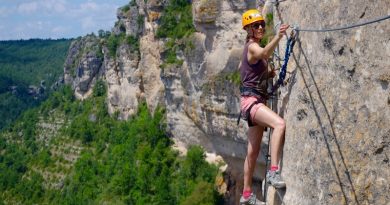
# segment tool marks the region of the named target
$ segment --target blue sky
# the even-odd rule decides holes
[[[96,34],[99,29],[107,30],[111,30],[116,20],[116,9],[127,4],[131,0],[0,0],[0,40],[30,39],[31,38],[50,38],[54,39],[61,38],[67,38],[83,36],[92,32]]]

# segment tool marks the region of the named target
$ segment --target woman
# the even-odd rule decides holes
[[[274,129],[271,138],[271,169],[267,171],[267,179],[274,187],[279,188],[285,187],[285,183],[281,178],[278,165],[282,144],[284,140],[285,125],[285,121],[274,112],[266,106],[268,78],[275,75],[273,71],[269,72],[268,69],[267,59],[272,55],[275,48],[280,40],[286,32],[289,27],[288,25],[281,25],[277,35],[263,48],[259,46],[259,42],[263,38],[265,31],[265,22],[259,11],[253,9],[244,13],[242,17],[242,23],[243,27],[247,32],[247,40],[244,48],[242,61],[240,66],[241,82],[241,114],[244,119],[248,121],[249,128],[248,133],[248,143],[247,154],[244,166],[244,181],[243,194],[240,200],[240,204],[258,204],[255,196],[252,191],[252,178],[257,158],[260,150],[260,146],[263,134],[264,127],[270,127]]]

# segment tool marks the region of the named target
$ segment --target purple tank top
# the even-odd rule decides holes
[[[267,89],[268,81],[267,83],[268,77],[268,64],[266,60],[265,59],[261,59],[255,64],[250,64],[248,61],[247,55],[248,51],[248,48],[251,43],[256,43],[254,42],[247,42],[244,48],[240,70],[241,84],[242,87],[251,88],[255,90],[260,94],[262,98],[267,98],[268,96]],[[249,94],[245,94],[245,93],[242,95],[251,95]]]

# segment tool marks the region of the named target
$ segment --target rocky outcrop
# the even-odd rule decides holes
[[[90,35],[83,38],[80,38],[72,42],[69,49],[67,58],[65,62],[64,71],[64,80],[66,84],[70,84],[75,91],[76,98],[83,99],[90,95],[92,90],[91,89],[98,76],[99,71],[101,71],[103,60],[101,57],[101,49],[99,40],[95,35]]]
[[[117,17],[118,21],[116,22],[114,27],[112,30],[114,34],[119,35],[119,34],[125,32],[127,36],[128,35],[132,35],[137,36],[141,34],[142,32],[142,24],[144,20],[142,15],[139,12],[139,8],[136,3],[135,4],[134,2],[129,5],[122,7],[117,10]]]
[[[75,90],[75,94],[79,99],[83,99],[91,94],[93,86],[97,79],[101,77],[107,82],[108,88],[107,100],[108,102],[108,111],[112,114],[118,112],[118,119],[126,119],[130,116],[136,113],[140,101],[146,100],[152,112],[156,108],[158,104],[162,104],[162,100],[164,87],[160,78],[160,52],[161,42],[154,39],[154,32],[157,26],[156,22],[151,21],[147,21],[145,12],[146,8],[140,6],[142,1],[138,4],[132,3],[131,5],[119,8],[117,14],[118,20],[112,31],[112,38],[118,38],[116,43],[109,44],[110,36],[100,39],[93,36],[84,37],[73,42],[70,47],[64,69],[65,83],[70,84]],[[134,45],[130,45],[127,41],[130,36],[139,41],[139,49],[134,50]],[[155,10],[161,9],[159,4],[153,4],[149,3],[148,6]]]
[[[389,139],[390,93],[389,89],[390,75],[389,71],[390,41],[386,34],[390,33],[388,22],[331,33],[301,33],[288,66],[288,85],[279,89],[278,112],[287,120],[287,128],[282,167],[287,186],[280,198],[275,198],[273,203],[298,204],[386,204],[389,200]],[[158,105],[165,106],[168,129],[178,147],[187,147],[193,144],[201,144],[207,151],[222,154],[236,183],[228,185],[231,197],[227,202],[234,205],[241,189],[242,167],[246,152],[246,135],[247,125],[242,121],[238,127],[236,121],[239,108],[238,86],[234,80],[240,60],[246,35],[241,26],[241,13],[247,9],[256,7],[256,1],[243,1],[193,0],[193,20],[196,32],[187,39],[194,46],[190,49],[177,51],[177,57],[184,63],[166,65],[162,68],[166,40],[156,38],[156,33],[166,0],[136,1],[118,10],[118,20],[112,35],[134,36],[139,42],[138,52],[125,40],[118,44],[115,55],[111,54],[106,39],[87,36],[72,43],[65,66],[65,82],[72,85],[77,96],[82,99],[88,96],[97,78],[104,78],[108,85],[108,109],[111,114],[118,112],[119,119],[126,119],[135,113],[140,102],[145,99],[152,113]],[[275,22],[281,21],[305,27],[323,28],[363,21],[388,14],[389,3],[383,0],[373,3],[368,1],[348,2],[336,0],[331,2],[311,1],[302,2],[282,1],[276,9],[275,4],[267,3],[265,11],[273,11]],[[263,168],[254,175],[260,180],[265,172]],[[264,166],[264,152],[258,160],[260,167]],[[285,42],[281,42],[281,57]]]

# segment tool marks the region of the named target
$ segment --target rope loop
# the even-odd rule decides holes
[[[287,70],[287,66],[289,59],[290,56],[293,50],[293,48],[298,37],[298,32],[294,32],[294,30],[290,33],[290,37],[288,37],[286,45],[286,49],[285,53],[284,60],[283,64],[280,70],[278,79],[271,89],[268,93],[272,96],[277,89],[282,85],[284,84],[284,81],[286,76]]]

